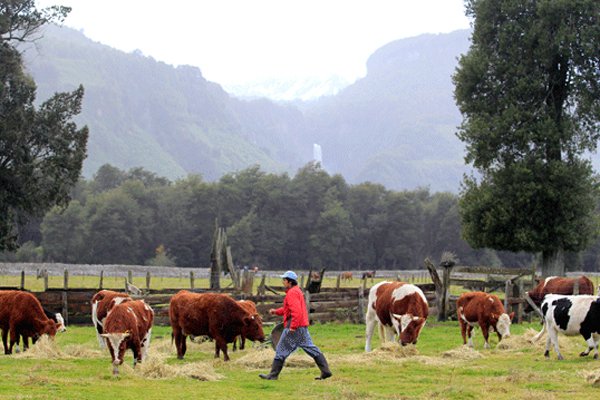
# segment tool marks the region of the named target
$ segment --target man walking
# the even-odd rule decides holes
[[[289,355],[299,347],[303,349],[306,353],[314,359],[321,372],[321,376],[314,378],[319,380],[326,379],[332,376],[332,375],[325,357],[318,347],[314,345],[308,331],[308,313],[303,294],[297,283],[297,274],[292,271],[287,271],[281,277],[286,290],[286,295],[284,299],[283,307],[276,309],[270,309],[269,313],[273,315],[279,315],[284,317],[284,329],[277,345],[275,357],[269,374],[262,374],[258,375],[263,379],[272,380],[277,380],[286,359]]]

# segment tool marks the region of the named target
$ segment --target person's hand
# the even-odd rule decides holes
[[[269,314],[274,315],[275,315],[275,311],[277,310],[274,309],[269,309]]]
[[[296,328],[289,328],[289,332],[293,333],[294,332],[296,331]]]

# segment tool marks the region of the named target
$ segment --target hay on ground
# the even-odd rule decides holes
[[[595,387],[600,387],[600,369],[595,369],[597,370],[584,371],[581,373],[588,383]]]
[[[482,354],[467,345],[463,345],[454,349],[449,350],[442,353],[442,358],[449,358],[453,360],[470,360],[482,358]]]
[[[28,350],[15,354],[15,357],[20,358],[49,359],[71,358],[62,352],[57,346],[55,341],[46,335],[42,335],[39,340],[37,340],[35,344],[30,346]]]
[[[169,379],[179,377],[186,377],[204,381],[218,381],[224,377],[216,372],[210,363],[202,362],[187,363],[178,365],[167,364],[164,358],[160,357],[155,357],[149,356],[144,362],[137,364],[135,368],[124,364],[120,368],[125,374],[131,374],[148,379]]]
[[[275,354],[273,350],[269,348],[264,348],[260,349],[252,349],[247,352],[247,354],[232,362],[252,369],[266,369],[271,367]],[[303,352],[299,351],[296,352],[286,359],[285,367],[292,368],[303,368],[313,366],[315,365],[314,360]]]

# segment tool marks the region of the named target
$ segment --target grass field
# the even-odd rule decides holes
[[[314,341],[328,357],[334,376],[326,381],[314,381],[319,369],[300,351],[292,356],[277,381],[264,381],[258,378],[258,373],[268,371],[274,352],[270,349],[250,348],[230,354],[233,360],[227,363],[213,359],[213,343],[190,344],[184,361],[177,360],[170,342],[170,328],[154,327],[149,360],[132,370],[130,351],[118,377],[113,377],[108,351],[100,351],[92,327],[70,327],[66,333],[58,334],[55,341],[49,345],[40,342],[27,353],[0,357],[0,399],[258,399],[263,400],[288,398],[311,399],[478,399],[588,399],[598,394],[598,389],[586,379],[589,374],[600,372],[600,361],[577,356],[585,346],[582,338],[559,338],[565,361],[557,361],[554,353],[549,361],[543,358],[543,340],[534,346],[526,341],[540,324],[512,326],[513,335],[498,349],[496,338],[492,340],[492,350],[484,350],[480,330],[475,331],[475,350],[463,348],[457,322],[437,323],[430,320],[422,333],[417,347],[384,346],[382,350],[376,338],[373,352],[364,354],[364,325],[338,324],[314,325],[310,329]]]

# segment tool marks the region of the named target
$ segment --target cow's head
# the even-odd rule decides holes
[[[499,315],[495,314],[492,314],[492,322],[496,321],[494,325],[497,333],[503,338],[510,336],[510,327],[512,319],[514,316],[514,311],[510,315],[503,313]]]
[[[53,337],[56,335],[58,327],[57,323],[53,320],[49,319],[45,320],[39,319],[35,319],[35,330],[31,337],[34,345],[40,337],[45,334],[51,336],[49,337]]]
[[[242,330],[242,334],[248,339],[253,341],[257,341],[264,342],[265,338],[262,326],[262,320],[258,314],[252,315],[246,315],[243,319],[244,324]]]
[[[398,334],[399,342],[404,346],[408,344],[416,344],[421,330],[426,321],[426,318],[415,316],[411,314],[405,314],[401,315],[397,314],[393,314],[393,323]]]
[[[119,332],[113,333],[104,333],[100,335],[105,338],[111,353],[113,366],[113,374],[118,374],[118,366],[123,363],[124,355],[127,348],[127,342],[126,340],[131,334],[127,331],[120,333]]]
[[[63,317],[60,313],[56,313],[55,316],[56,317],[57,329],[58,332],[64,332],[67,330],[65,322]]]

